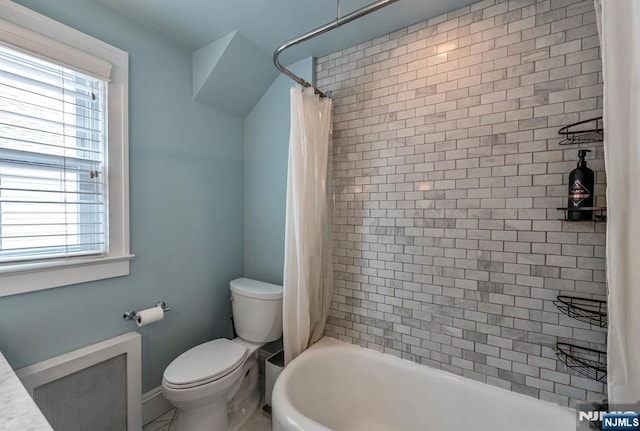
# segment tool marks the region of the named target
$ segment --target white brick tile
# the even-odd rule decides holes
[[[550,49],[550,53],[551,57],[576,52],[580,50],[583,42],[579,40],[572,41],[553,46],[552,45]]]
[[[565,32],[555,32],[548,35],[540,36],[535,39],[535,49],[539,49],[562,43],[565,41]]]
[[[508,33],[518,32],[530,28],[535,27],[536,23],[535,17],[529,17],[518,21],[512,22],[508,24]]]
[[[561,291],[605,297],[605,226],[560,222],[556,207],[566,204],[566,175],[575,165],[575,150],[559,147],[558,128],[602,112],[601,65],[593,7],[590,1],[540,0],[487,0],[316,60],[318,85],[334,91],[334,255],[336,293],[326,334],[535,396],[570,406],[605,389],[601,385],[566,373],[549,347],[558,336],[603,344],[603,332],[593,331],[584,324],[559,314],[552,302]],[[605,202],[603,151],[598,143],[590,165],[597,173],[596,201]]]

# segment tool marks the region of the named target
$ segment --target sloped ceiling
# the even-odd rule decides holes
[[[238,88],[246,82],[246,73],[240,73],[242,68],[253,72],[260,84],[245,89],[245,93],[260,92],[256,97],[247,97],[247,100],[257,100],[268,87],[261,85],[262,81],[272,81],[274,75],[266,79],[267,72],[273,51],[287,41],[335,19],[337,10],[336,0],[101,0],[97,0],[145,25],[152,26],[193,52],[213,44],[222,45],[225,38],[235,33],[237,39],[228,45],[213,65],[205,66],[203,70],[209,68],[213,74],[206,87],[216,87]],[[473,0],[400,0],[390,6],[298,46],[286,51],[281,57],[282,64],[289,64],[309,56],[320,56],[355,45],[412,24],[473,3]],[[340,0],[341,15],[345,15],[368,4],[374,0]],[[223,103],[216,107],[241,116],[246,115],[249,102],[233,105]],[[217,97],[204,97],[204,93],[199,98],[204,103],[210,103],[207,99],[221,100]],[[229,76],[228,69],[238,71]],[[221,73],[215,70],[226,70]]]
[[[194,99],[200,102],[232,114],[242,117],[249,113],[277,75],[278,71],[271,65],[269,56],[253,44],[239,32],[235,31],[195,51],[192,57],[193,81],[193,93]]]

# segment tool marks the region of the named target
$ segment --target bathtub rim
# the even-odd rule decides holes
[[[519,393],[486,383],[481,382],[440,369],[401,358],[372,349],[338,340],[324,335],[321,339],[288,364],[279,375],[273,389],[272,398],[272,417],[273,423],[287,424],[291,426],[296,426],[300,430],[331,431],[333,430],[305,415],[295,407],[287,396],[286,387],[297,369],[304,366],[310,355],[317,351],[334,350],[352,350],[357,354],[387,363],[423,373],[427,375],[438,375],[462,384],[493,390],[530,402],[544,403],[545,406],[561,415],[570,415],[576,422],[577,414],[574,409],[551,402]]]

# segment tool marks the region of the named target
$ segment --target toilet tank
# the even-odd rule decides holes
[[[282,302],[283,290],[282,286],[244,278],[240,278],[230,281],[231,298],[235,329],[238,335],[243,339],[256,343],[265,343],[276,340],[282,336]]]

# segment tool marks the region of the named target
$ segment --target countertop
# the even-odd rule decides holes
[[[2,354],[0,352],[0,431],[54,431],[49,424]]]

